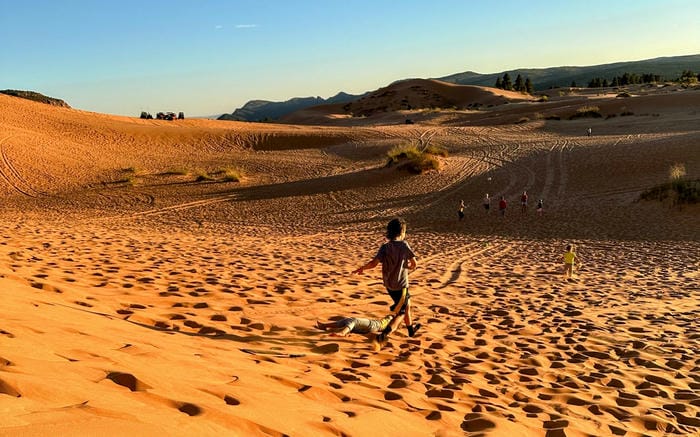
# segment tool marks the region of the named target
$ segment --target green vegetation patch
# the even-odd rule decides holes
[[[686,204],[694,204],[700,202],[700,179],[690,179],[686,177],[685,165],[681,164],[674,164],[669,171],[669,182],[653,187],[645,191],[640,195],[640,199],[645,200],[652,200],[663,201],[670,199],[674,206],[680,206]]]
[[[436,170],[440,170],[440,163],[438,156],[446,157],[448,155],[447,150],[439,146],[430,145],[421,150],[416,145],[403,145],[392,148],[388,153],[389,160],[387,164],[387,168],[396,165],[398,169],[405,170],[414,174],[421,174],[427,171]]]
[[[213,181],[222,182],[240,182],[243,177],[242,173],[239,169],[235,168],[224,168],[212,172],[208,172],[200,170],[194,173],[196,182],[209,182]]]
[[[601,118],[603,117],[598,106],[584,106],[577,109],[576,113],[572,115],[569,119],[572,120],[580,118]]]

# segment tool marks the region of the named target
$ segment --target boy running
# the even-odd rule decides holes
[[[388,222],[386,237],[389,241],[382,245],[373,259],[352,273],[361,275],[366,270],[372,269],[381,263],[383,283],[394,303],[390,308],[394,312],[395,318],[392,322],[382,333],[377,336],[377,342],[382,343],[391,332],[397,328],[401,320],[398,316],[402,314],[410,337],[414,336],[420,327],[420,324],[413,324],[411,311],[408,275],[408,271],[416,268],[416,257],[409,245],[404,239],[406,234],[406,224],[402,219],[396,218]]]

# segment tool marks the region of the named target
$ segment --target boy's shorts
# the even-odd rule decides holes
[[[394,311],[400,300],[404,290],[393,290],[387,289],[388,292],[392,299],[394,303],[390,307],[390,311]],[[409,302],[410,294],[407,288],[406,291],[406,298],[403,305],[397,314],[400,315],[405,314],[406,308]]]

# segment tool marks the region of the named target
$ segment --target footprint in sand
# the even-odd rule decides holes
[[[495,427],[495,423],[491,421],[484,418],[481,414],[477,413],[470,413],[465,416],[463,421],[461,425],[461,429],[468,432],[479,432],[487,430]]]
[[[13,386],[6,382],[1,379],[0,380],[0,394],[4,394],[9,395],[15,397],[21,397],[21,395]]]
[[[404,398],[403,397],[402,395],[391,391],[387,391],[384,395],[384,399],[388,401],[400,400]]]
[[[225,395],[224,398],[225,403],[228,405],[236,406],[240,405],[240,401],[237,399],[231,396],[227,395]]]
[[[189,416],[196,416],[202,414],[202,410],[201,407],[191,403],[178,403],[180,404],[176,405],[178,410],[188,415]]]
[[[106,375],[106,379],[109,379],[119,385],[128,388],[131,392],[138,391],[145,391],[153,387],[151,387],[139,380],[134,376],[132,374],[119,372],[112,372]]]
[[[337,343],[331,343],[323,345],[317,346],[311,349],[311,352],[321,354],[329,354],[334,353],[339,351],[339,344]]]

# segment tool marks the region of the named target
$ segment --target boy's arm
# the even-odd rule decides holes
[[[417,262],[415,257],[413,258],[408,259],[408,269],[410,270],[414,270],[417,266]]]
[[[375,257],[369,262],[363,266],[357,269],[352,272],[354,274],[362,274],[364,270],[369,270],[375,267],[379,264],[379,260]]]

